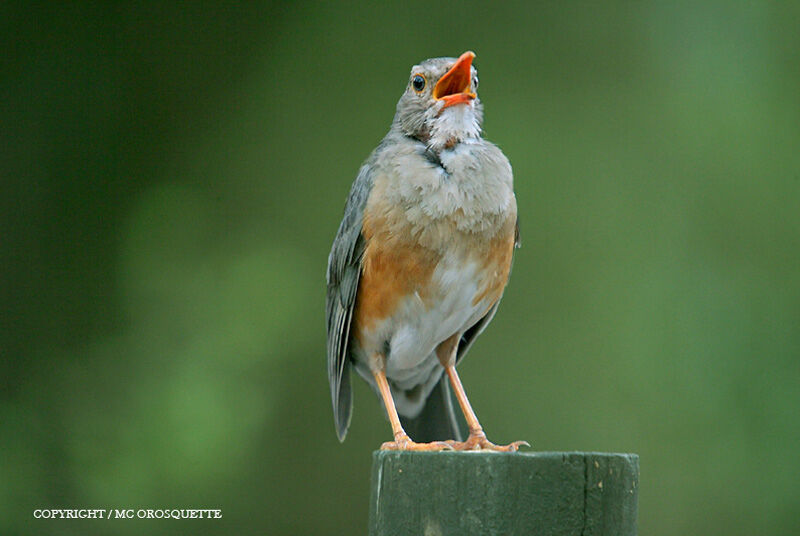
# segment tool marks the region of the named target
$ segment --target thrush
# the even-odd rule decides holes
[[[455,367],[494,317],[508,280],[519,229],[510,163],[498,147],[482,138],[483,107],[477,95],[478,79],[471,51],[456,58],[431,58],[413,67],[406,88],[399,101],[388,133],[362,166],[347,198],[344,214],[329,256],[327,274],[327,361],[336,430],[340,440],[344,440],[352,415],[351,370],[352,366],[381,396],[395,438],[381,448],[402,450],[481,449],[515,451],[524,441],[502,446],[489,442],[466,395]],[[460,442],[460,427],[454,413],[450,387],[464,415],[470,436]]]

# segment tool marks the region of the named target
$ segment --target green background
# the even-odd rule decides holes
[[[0,534],[359,534],[366,531],[371,451],[391,436],[378,402],[362,381],[356,381],[354,421],[344,445],[335,439],[325,367],[324,278],[327,255],[356,169],[387,131],[411,65],[425,58],[475,50],[487,138],[500,145],[514,167],[523,243],[499,314],[459,369],[474,406],[494,441],[526,439],[538,450],[633,451],[641,456],[640,534],[798,534],[800,426],[800,4],[793,2],[662,2],[273,4],[242,7],[74,4],[0,6],[0,139],[2,308],[0,312]],[[33,508],[115,508],[221,508],[220,521],[34,521]]]

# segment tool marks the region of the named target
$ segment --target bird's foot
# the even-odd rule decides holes
[[[507,445],[497,445],[489,441],[483,431],[472,431],[466,441],[462,442],[450,441],[447,442],[452,449],[461,451],[484,450],[502,452],[516,452],[520,446],[525,446],[530,447],[529,443],[525,441],[515,441]]]
[[[395,436],[395,441],[386,442],[381,445],[381,450],[423,451],[430,451],[453,450],[453,447],[447,442],[441,441],[426,443],[416,443],[406,434],[404,434]]]

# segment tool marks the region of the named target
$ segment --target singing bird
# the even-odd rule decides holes
[[[395,437],[380,448],[401,450],[482,449],[515,451],[524,441],[502,446],[489,442],[468,400],[455,367],[494,316],[510,275],[514,248],[519,244],[517,210],[510,163],[498,147],[482,138],[483,107],[477,95],[478,76],[472,64],[475,54],[467,51],[458,58],[431,58],[413,67],[388,134],[362,166],[352,186],[341,223],[329,254],[327,274],[327,361],[336,430],[340,440],[344,440],[352,414],[351,366],[380,394]],[[453,409],[448,379],[465,418],[470,436],[462,442]]]

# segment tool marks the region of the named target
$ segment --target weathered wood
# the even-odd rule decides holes
[[[373,456],[372,483],[369,523],[369,535],[374,536],[413,535],[417,536],[472,535],[523,535],[624,536],[636,535],[639,468],[637,455],[575,452],[503,453],[471,452],[412,452],[376,451]]]

